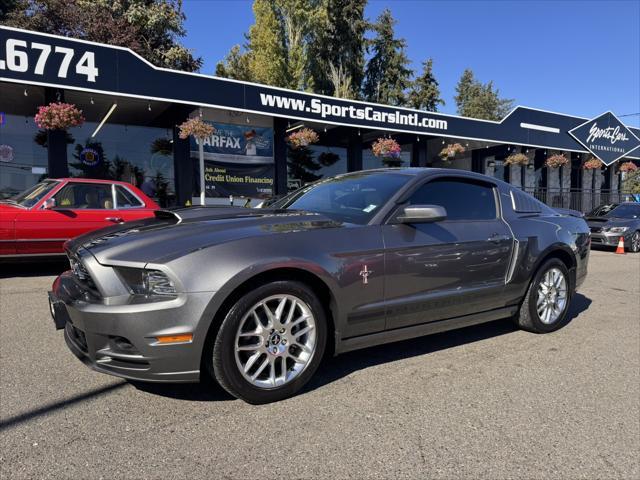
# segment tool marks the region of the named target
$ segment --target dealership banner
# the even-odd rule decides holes
[[[205,161],[205,192],[207,197],[226,197],[231,196],[238,197],[267,198],[273,195],[275,169],[274,164],[253,164],[229,163],[210,161]]]
[[[215,128],[211,136],[203,140],[203,145],[205,164],[204,172],[205,186],[205,194],[209,197],[226,197],[230,196],[239,197],[266,198],[273,195],[275,169],[273,153],[273,129],[269,127],[260,127],[208,122]],[[199,156],[197,140],[191,137],[191,157],[197,166]]]
[[[223,160],[227,162],[235,161],[257,163],[273,163],[273,129],[266,127],[257,127],[209,122],[214,128],[214,132],[210,137],[203,139],[203,146],[205,154],[205,159],[218,160]],[[191,156],[198,158],[198,144],[195,138],[191,136]]]

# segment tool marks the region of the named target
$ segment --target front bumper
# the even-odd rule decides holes
[[[49,294],[52,315],[57,328],[64,328],[64,337],[69,349],[85,364],[97,371],[129,379],[156,382],[199,382],[201,357],[208,326],[203,326],[200,321],[212,297],[212,292],[181,294],[171,298],[153,302],[120,301],[109,304],[91,299],[84,288],[75,278],[70,270],[57,277]],[[156,336],[193,333],[193,340],[187,343],[159,344]]]
[[[592,246],[617,247],[620,237],[622,236],[624,240],[625,248],[626,249],[630,248],[631,238],[631,234],[634,233],[628,231],[623,233],[595,232],[591,232],[591,242]]]

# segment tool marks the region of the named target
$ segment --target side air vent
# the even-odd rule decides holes
[[[541,213],[542,209],[540,203],[536,199],[529,195],[523,192],[516,190],[511,190],[511,194],[512,204],[513,210],[517,213]]]

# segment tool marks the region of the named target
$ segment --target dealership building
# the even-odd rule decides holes
[[[45,178],[76,176],[117,179],[134,183],[165,206],[183,205],[198,201],[202,175],[207,203],[238,203],[279,195],[326,176],[386,166],[446,167],[480,172],[509,182],[551,205],[587,211],[600,203],[623,200],[621,164],[630,161],[640,165],[640,129],[624,125],[611,111],[592,119],[518,106],[503,119],[496,122],[343,99],[156,67],[128,49],[0,26],[0,198],[7,198]],[[33,119],[39,108],[54,102],[71,103],[83,112],[84,123],[66,130],[42,130]],[[204,173],[199,169],[199,147],[193,138],[181,139],[178,126],[190,117],[198,117],[214,126],[214,133],[203,141]],[[402,148],[400,158],[390,161],[373,155],[371,146],[378,138],[394,138]],[[287,137],[305,127],[318,133],[318,142],[293,149]],[[584,168],[592,156],[604,162],[602,168]],[[568,162],[550,167],[548,159],[562,155]]]

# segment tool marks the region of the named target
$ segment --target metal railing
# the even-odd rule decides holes
[[[549,206],[560,208],[567,208],[580,211],[586,213],[592,210],[599,205],[610,203],[616,203],[624,201],[633,201],[632,195],[623,192],[607,190],[571,189],[525,188],[523,190]]]

